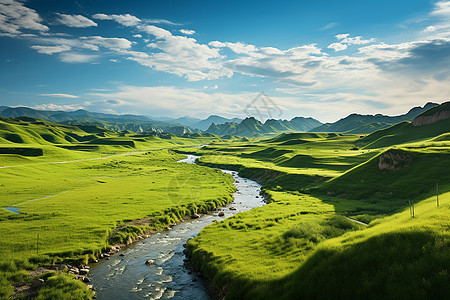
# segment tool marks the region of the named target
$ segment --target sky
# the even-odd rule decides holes
[[[410,0],[393,0],[239,1],[220,1],[76,0],[0,0],[0,105],[29,107],[46,110],[86,110],[105,113],[146,115],[154,117],[175,117],[187,116],[202,118],[215,114],[230,118],[252,116],[259,118],[291,119],[296,116],[313,117],[323,122],[333,122],[352,113],[397,115],[405,113],[414,106],[421,106],[430,101],[440,103],[450,100],[450,1]]]

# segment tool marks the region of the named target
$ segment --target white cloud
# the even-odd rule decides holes
[[[448,17],[450,17],[450,1],[440,1],[436,3],[435,4],[435,8],[431,14],[434,15]]]
[[[91,55],[78,53],[64,52],[60,54],[60,57],[61,61],[68,63],[86,63],[91,62],[100,57],[97,55]]]
[[[179,31],[183,34],[187,35],[191,35],[195,34],[195,31],[194,30],[184,29],[180,29]]]
[[[49,104],[42,104],[31,107],[38,110],[55,111],[74,111],[79,109],[83,109],[85,107],[82,105],[77,104],[67,105],[59,105],[51,103],[47,103]]]
[[[207,92],[202,89],[179,88],[171,86],[163,86],[145,87],[124,85],[119,87],[117,91],[106,93],[95,93],[89,94],[90,98],[95,98],[100,100],[94,101],[91,107],[99,110],[112,107],[106,100],[114,99],[118,102],[115,108],[123,113],[142,114],[157,116],[170,116],[177,117],[180,113],[179,107],[184,107],[183,113],[191,116],[206,117],[209,112],[221,111],[221,115],[233,117],[244,114],[243,110],[255,95],[251,93],[241,93],[231,94],[216,92]]]
[[[132,15],[128,14],[118,15],[114,14],[110,15],[102,14],[96,14],[92,16],[92,18],[102,20],[113,20],[125,26],[134,26],[138,25],[141,21],[140,19]]]
[[[326,25],[319,29],[320,30],[322,31],[330,29],[335,27],[339,25],[339,24],[335,22],[333,22],[326,24]]]
[[[30,37],[29,40],[34,43],[42,44],[38,48],[45,47],[60,47],[63,49],[69,47],[72,49],[82,50],[86,50],[99,51],[99,46],[90,43],[87,40],[79,38],[66,38],[51,36],[39,36],[35,37]],[[33,49],[39,49],[32,46]],[[48,48],[51,49],[53,48]],[[54,48],[57,49],[59,48]]]
[[[132,47],[132,43],[126,39],[124,38],[106,38],[99,36],[91,36],[87,37],[81,37],[80,39],[90,44],[112,49],[128,49]]]
[[[366,40],[362,39],[362,37],[361,36],[357,36],[353,38],[349,37],[351,35],[349,34],[339,34],[335,36],[342,44],[359,45],[371,43],[375,42],[376,40],[377,39],[373,38]]]
[[[59,93],[54,93],[52,94],[40,94],[40,96],[50,97],[67,98],[79,98],[78,96],[69,94]]]
[[[173,35],[168,31],[162,28],[151,25],[143,25],[145,26],[140,26],[138,27],[140,30],[152,35],[153,35],[157,38],[160,39],[171,36]]]
[[[50,46],[42,46],[36,45],[30,47],[40,53],[44,54],[53,55],[51,54],[63,52],[71,50],[71,47],[66,45]]]
[[[36,11],[27,7],[25,7],[23,1],[11,0],[0,0],[0,30],[13,36],[21,33],[21,29],[26,29],[40,31],[48,31],[49,29],[47,26],[42,24],[42,19]]]
[[[326,48],[333,49],[335,50],[335,52],[341,51],[347,49],[348,46],[344,44],[338,43],[333,43],[331,44]]]
[[[162,19],[146,19],[145,21],[149,23],[156,24],[162,24],[176,26],[183,25],[181,24],[172,22],[168,20]]]
[[[427,26],[422,32],[424,38],[432,39],[433,38],[450,38],[450,1],[441,1],[436,3],[433,10],[430,14],[432,18],[434,24]]]
[[[95,28],[97,25],[95,22],[81,15],[70,15],[57,13],[58,17],[58,22],[63,25],[70,27],[81,28],[90,27],[94,26]]]
[[[138,38],[142,38],[142,35],[140,34],[136,34],[134,35],[133,36],[133,37]]]

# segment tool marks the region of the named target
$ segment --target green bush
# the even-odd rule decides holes
[[[92,299],[93,295],[92,291],[87,288],[85,284],[73,278],[66,275],[59,275],[48,278],[44,285],[40,290],[36,300],[64,299]]]

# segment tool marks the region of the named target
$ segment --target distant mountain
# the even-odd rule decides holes
[[[4,106],[0,106],[0,112],[8,108],[10,107]]]
[[[126,114],[128,115],[121,115],[97,113],[84,110],[70,111],[71,112],[61,111],[47,111],[37,110],[26,107],[18,107],[16,108],[7,108],[0,111],[0,116],[10,118],[25,117],[38,118],[57,123],[72,125],[94,125],[103,127],[110,130],[119,131],[129,130],[135,132],[167,132],[177,134],[188,134],[200,131],[186,126],[181,126],[176,123],[172,123],[161,121],[157,121],[145,116]]]
[[[201,119],[196,118],[192,118],[188,116],[184,116],[179,118],[170,120],[170,122],[176,123],[187,126],[195,127],[195,124],[201,121]]]
[[[263,123],[262,123],[253,117],[248,117],[239,123],[235,122],[228,122],[221,124],[212,123],[206,131],[207,132],[219,135],[232,135],[249,137],[273,133],[294,132],[307,131],[322,124],[322,123],[312,118],[296,117],[289,121],[287,120],[278,120],[270,119]]]
[[[212,123],[219,124],[224,124],[228,122],[231,122],[238,123],[242,121],[242,119],[237,118],[229,119],[215,115],[212,115],[207,118],[208,119],[201,120],[192,125],[192,127],[198,128],[202,130],[206,130]]]
[[[327,123],[309,130],[311,132],[334,132],[357,133],[364,134],[371,133],[378,130],[386,128],[404,121],[412,121],[417,116],[433,107],[438,106],[437,103],[428,102],[424,107],[415,107],[405,114],[397,116],[388,116],[379,114],[373,115],[352,114],[334,123]]]
[[[200,129],[204,131],[205,130],[209,128],[209,127],[212,123],[219,124],[224,124],[227,122],[234,122],[238,123],[242,121],[243,120],[238,118],[228,119],[220,116],[214,115],[212,115],[207,118],[203,120],[202,119],[194,118],[187,116],[171,120],[171,122],[180,124]]]

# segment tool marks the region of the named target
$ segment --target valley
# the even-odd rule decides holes
[[[95,276],[99,257],[118,257],[132,253],[127,247],[163,230],[169,230],[180,223],[206,215],[210,220],[197,236],[187,242],[185,251],[190,263],[209,284],[213,298],[239,299],[346,298],[349,294],[358,299],[374,294],[387,298],[415,297],[419,298],[444,297],[450,294],[448,289],[450,258],[450,189],[449,178],[450,159],[449,118],[435,117],[426,122],[402,122],[367,135],[329,132],[294,132],[256,137],[222,136],[206,133],[176,135],[172,133],[115,131],[92,125],[63,125],[29,117],[0,119],[0,178],[0,227],[3,241],[0,245],[0,296],[6,298],[35,297],[39,299],[63,298],[72,293],[89,300],[95,294],[64,266],[91,266]],[[262,185],[261,192],[267,200],[267,205],[223,216],[207,214],[233,201],[233,194],[242,192],[232,184],[236,179],[218,169],[231,170]],[[447,111],[447,103],[435,107],[416,117],[420,120]],[[195,164],[179,163],[188,153],[200,156]],[[146,274],[148,268],[143,259],[130,262]],[[182,250],[176,247],[178,262],[183,260]],[[171,295],[176,298],[184,294],[175,292]],[[44,286],[35,288],[41,278]]]

